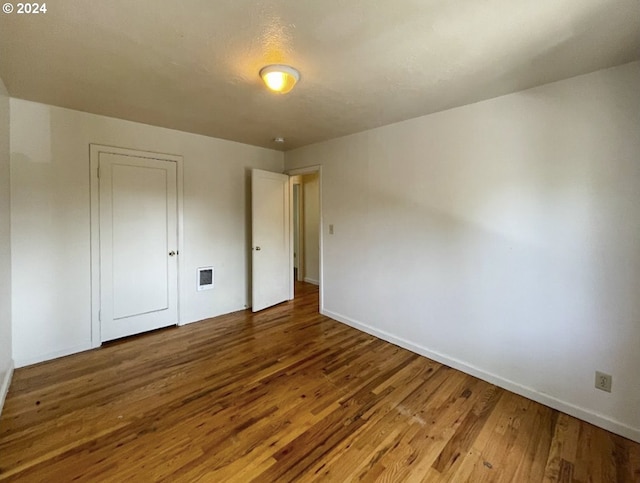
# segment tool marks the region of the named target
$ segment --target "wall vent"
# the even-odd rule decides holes
[[[197,291],[200,291],[212,289],[214,286],[214,267],[201,267],[197,269]]]

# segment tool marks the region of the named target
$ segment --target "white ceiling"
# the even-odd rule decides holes
[[[289,149],[512,92],[640,58],[640,2],[634,0],[185,0],[57,0],[47,2],[48,12],[36,15],[0,14],[0,74],[11,96],[44,103],[278,149]],[[301,71],[301,81],[288,96],[266,91],[257,72],[268,63],[288,63]],[[287,138],[284,147],[271,142],[276,135]]]

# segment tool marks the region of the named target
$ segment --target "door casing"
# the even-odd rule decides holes
[[[181,156],[122,148],[96,144],[90,144],[90,196],[91,204],[90,208],[91,218],[90,243],[91,247],[91,345],[94,348],[101,346],[101,335],[99,313],[100,305],[100,206],[98,169],[100,153],[106,153],[175,162],[177,170],[177,215],[178,251],[180,255],[177,260],[178,306],[178,325],[181,325],[180,312],[180,307],[182,296],[183,263],[181,261],[183,250],[183,160]]]

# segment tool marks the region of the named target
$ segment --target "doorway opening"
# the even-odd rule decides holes
[[[251,186],[252,280],[251,287],[252,311],[256,312],[266,308],[295,298],[296,284],[315,285],[319,294],[320,311],[322,311],[323,292],[322,287],[322,257],[321,172],[320,167],[310,167],[283,174],[255,169],[251,170]]]
[[[322,300],[322,256],[321,189],[321,179],[320,166],[306,168],[289,171],[290,181],[291,211],[291,248],[292,299],[303,284],[311,284],[319,287],[320,295],[320,305]]]

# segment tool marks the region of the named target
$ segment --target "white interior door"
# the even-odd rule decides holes
[[[101,152],[99,158],[100,280],[100,316],[101,340],[105,341],[177,324],[177,167],[176,162]]]
[[[252,310],[255,312],[287,300],[289,300],[291,279],[290,260],[289,193],[289,179],[286,175],[254,169],[252,173]]]

